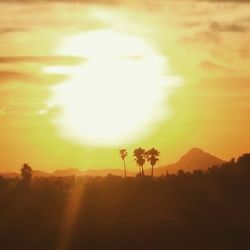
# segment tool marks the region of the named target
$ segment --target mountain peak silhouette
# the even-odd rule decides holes
[[[201,169],[204,170],[215,165],[219,165],[223,163],[223,160],[222,160],[217,157],[210,154],[199,148],[195,147],[191,149],[179,159],[176,163],[165,166],[158,168],[155,169],[156,176],[157,175],[163,175],[168,171],[169,173],[173,173],[179,171],[177,170],[192,171],[197,169]]]
[[[204,150],[201,149],[197,147],[194,147],[190,149],[187,153],[191,153],[189,154],[194,153],[204,153]]]
[[[217,157],[210,154],[206,152],[199,148],[194,147],[185,154],[180,159],[176,164],[181,169],[188,171],[200,168],[201,169],[207,169],[207,168],[212,166],[213,165],[220,165],[223,161]]]

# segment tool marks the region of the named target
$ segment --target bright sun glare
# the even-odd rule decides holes
[[[149,131],[155,123],[164,117],[167,112],[165,105],[165,99],[169,92],[170,87],[174,86],[177,82],[171,76],[166,76],[168,69],[166,59],[154,50],[146,41],[141,38],[130,35],[113,30],[106,29],[82,33],[64,40],[55,53],[58,55],[83,57],[83,63],[77,66],[57,67],[50,66],[45,69],[49,73],[66,73],[70,75],[69,79],[56,85],[52,89],[52,97],[48,104],[51,106],[59,106],[62,111],[55,121],[63,135],[71,138],[88,145],[117,145],[131,142]]]

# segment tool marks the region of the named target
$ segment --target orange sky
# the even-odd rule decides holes
[[[225,160],[249,151],[250,145],[250,70],[250,34],[249,1],[166,1],[162,0],[156,1],[104,1],[16,1],[11,1],[0,1],[1,20],[0,25],[0,153],[1,160],[0,170],[9,171],[17,170],[23,162],[28,162],[33,168],[49,171],[60,168],[77,167],[83,170],[93,168],[118,168],[121,164],[118,153],[119,147],[126,147],[129,151],[129,167],[133,168],[131,152],[137,146],[148,148],[153,146],[161,150],[161,164],[174,162],[185,152],[192,147],[199,147]],[[47,103],[51,96],[51,87],[56,86],[70,77],[67,72],[59,71],[52,74],[45,71],[49,66],[76,67],[82,63],[82,55],[62,56],[56,54],[56,50],[67,39],[76,35],[102,29],[106,29],[140,38],[154,48],[158,55],[166,59],[167,63],[164,73],[167,77],[173,76],[182,80],[182,84],[167,93],[163,103],[169,114],[154,122],[152,128],[144,135],[116,145],[88,145],[63,135],[53,120],[60,111],[55,107],[48,107]],[[146,97],[138,96],[138,103]]]

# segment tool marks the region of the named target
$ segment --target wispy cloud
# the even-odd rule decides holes
[[[34,63],[50,65],[55,65],[53,64],[60,65],[76,65],[83,62],[84,60],[85,59],[81,57],[67,56],[12,56],[10,57],[0,57],[0,64],[2,63],[6,64],[7,63]]]
[[[207,60],[202,62],[201,62],[200,66],[202,70],[208,71],[211,72],[215,72],[227,74],[233,74],[235,73],[235,69],[231,69],[233,68],[223,66]]]
[[[20,2],[25,4],[26,3],[31,3],[48,2],[53,2],[68,3],[72,3],[72,1],[70,0],[0,0],[0,4],[1,2],[5,3],[6,2],[11,3]],[[73,4],[76,3],[91,3],[108,4],[114,4],[122,2],[122,0],[74,0]]]
[[[32,84],[38,84],[49,85],[54,84],[67,79],[67,73],[62,71],[61,73],[48,74],[42,71],[43,68],[49,66],[72,66],[81,64],[86,60],[80,57],[60,56],[11,56],[9,57],[0,57],[0,70],[0,85],[1,85],[13,82],[18,82],[23,83],[21,82]]]
[[[26,28],[19,28],[9,27],[5,27],[1,29],[0,30],[0,35],[6,34],[19,32],[23,32],[29,30]]]
[[[18,72],[10,71],[0,71],[0,84],[6,83],[14,81],[34,81],[34,77],[33,79],[32,75],[27,74]]]
[[[245,32],[249,30],[248,27],[238,24],[232,23],[231,24],[229,23],[220,23],[215,21],[210,24],[210,28],[212,31],[219,32]]]
[[[62,73],[63,74],[47,74],[43,73],[39,74],[31,73],[25,73],[13,71],[0,71],[0,87],[4,85],[9,84],[15,82],[19,82],[19,85],[23,84],[21,83],[26,83],[38,85],[39,84],[43,85],[48,86],[55,84],[64,80],[67,79],[67,75]]]

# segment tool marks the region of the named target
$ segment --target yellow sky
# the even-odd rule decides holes
[[[250,70],[250,34],[249,1],[151,1],[44,1],[14,1],[0,1],[1,20],[0,27],[0,170],[17,170],[22,162],[29,162],[34,168],[49,171],[60,168],[77,167],[83,170],[93,168],[116,168],[121,166],[118,151],[121,145],[108,146],[89,146],[62,135],[53,120],[59,111],[46,105],[51,96],[50,87],[55,86],[68,79],[68,75],[61,72],[51,74],[43,70],[49,66],[77,66],[83,61],[75,55],[70,56],[57,56],[56,51],[64,41],[71,37],[93,31],[106,29],[140,38],[152,47],[167,62],[164,74],[182,79],[182,84],[167,93],[164,104],[169,113],[154,124],[150,132],[138,138],[134,138],[122,145],[129,150],[129,167],[133,167],[131,152],[137,146],[148,148],[154,146],[161,151],[161,164],[174,162],[185,152],[192,147],[199,147],[225,160],[249,151],[250,145]],[[143,98],[138,95],[138,103]]]

